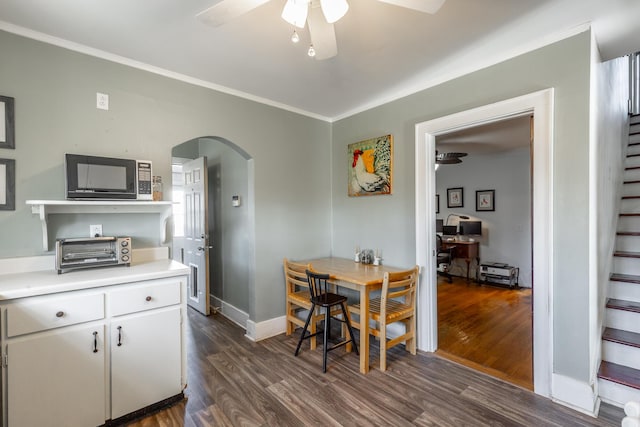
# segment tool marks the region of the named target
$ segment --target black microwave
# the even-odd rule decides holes
[[[65,154],[66,198],[76,200],[88,199],[133,200],[152,200],[152,161],[137,160],[70,154]]]

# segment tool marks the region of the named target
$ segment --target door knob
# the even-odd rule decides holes
[[[202,247],[198,247],[198,250],[201,251],[205,251],[205,250],[213,248],[213,246],[206,246]]]

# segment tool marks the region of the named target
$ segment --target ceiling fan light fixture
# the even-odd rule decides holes
[[[330,23],[335,23],[340,19],[348,12],[349,6],[346,0],[320,0],[321,8],[327,22]]]
[[[291,36],[291,41],[294,43],[298,43],[300,40],[300,38],[298,34],[294,28],[292,35]]]
[[[313,44],[311,44],[309,48],[307,53],[309,57],[314,57],[316,54],[316,52],[313,46]]]
[[[307,0],[288,0],[282,12],[281,17],[287,22],[299,28],[304,28],[307,19],[308,9],[309,4]]]

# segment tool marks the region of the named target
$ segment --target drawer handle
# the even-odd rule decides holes
[[[59,311],[56,313],[56,317],[61,318],[65,315],[64,311]]]
[[[150,296],[148,296],[144,299],[148,302],[152,300],[152,297]]]
[[[96,331],[93,332],[94,342],[94,346],[93,353],[97,353],[98,351],[97,344],[97,340],[98,332]]]
[[[122,327],[120,326],[117,327],[118,333],[118,341],[117,346],[121,346],[122,344],[121,340],[122,336],[121,335],[121,331]]]

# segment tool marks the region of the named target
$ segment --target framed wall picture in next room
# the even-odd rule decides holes
[[[476,211],[495,211],[495,190],[481,190],[476,192]]]
[[[447,208],[453,208],[464,207],[463,194],[463,188],[462,187],[458,188],[447,188]]]
[[[4,159],[0,158],[0,210],[15,210],[15,159]]]
[[[15,134],[14,111],[14,98],[4,96],[0,96],[0,148],[15,149]]]

